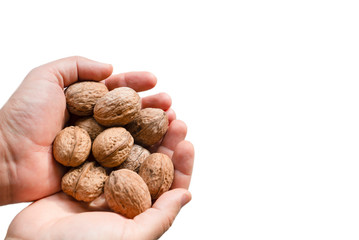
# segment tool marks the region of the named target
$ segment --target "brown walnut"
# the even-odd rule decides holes
[[[91,140],[89,134],[83,129],[79,127],[75,126],[71,126],[65,128],[58,133],[54,141],[53,146],[53,153],[55,160],[65,166],[70,166],[75,167],[81,165],[88,157],[91,150]]]
[[[109,92],[101,98],[99,99],[94,108],[94,117],[98,123],[104,126],[123,126],[133,120],[135,116],[141,108],[141,102],[140,97],[137,92],[130,88],[126,87],[121,87],[113,90]]]
[[[146,108],[141,110],[136,116],[134,120],[126,126],[128,130],[134,138],[135,142],[141,145],[146,146],[151,146],[155,144],[161,140],[167,131],[169,122],[166,113],[162,109],[154,108]]]
[[[129,155],[125,161],[118,166],[118,169],[128,169],[134,171],[138,173],[140,166],[143,162],[150,154],[150,152],[146,149],[139,145],[135,144],[134,144]]]
[[[100,82],[90,81],[83,81],[81,82],[77,82],[71,85],[65,90],[65,94],[67,107],[70,113],[80,116],[89,116],[93,115],[93,109],[98,99],[105,95],[108,91],[106,85]]]
[[[115,167],[121,164],[129,155],[134,142],[133,138],[129,132],[125,128],[119,127],[113,127],[105,130],[97,136],[93,143],[92,150],[93,155],[100,164],[105,167]]]
[[[136,173],[130,170],[126,169],[120,169],[112,172],[106,181],[104,189],[105,198],[110,208],[114,211],[128,218],[133,218],[146,210],[151,207],[151,197],[148,188],[146,184],[140,176]]]
[[[95,166],[95,162],[85,162],[84,164],[76,168],[71,169],[70,171],[63,176],[61,186],[62,190],[67,194],[75,198],[76,200],[81,201],[89,202],[95,199],[100,196],[103,191],[104,184],[107,177],[105,169],[99,166]]]
[[[101,132],[105,130],[105,127],[102,126],[98,123],[96,121],[93,117],[84,117],[77,119],[74,125],[77,126],[78,126],[87,131],[90,136],[91,140],[93,141]]]
[[[139,170],[139,174],[143,179],[146,183],[148,187],[151,194],[152,199],[154,200],[156,199],[165,192],[169,190],[173,182],[174,176],[174,167],[171,159],[167,155],[160,153],[154,153],[147,157],[141,165]]]

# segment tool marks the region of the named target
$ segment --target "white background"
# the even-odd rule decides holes
[[[161,239],[359,239],[359,81],[359,7],[355,1],[310,0],[294,1],[186,1],[136,1],[19,1],[1,1],[0,6],[0,100],[3,105],[28,72],[38,65],[67,56],[78,55],[113,64],[115,73],[136,70],[152,71],[158,78],[158,85],[149,93],[168,92],[172,97],[177,117],[188,124],[188,139],[195,145],[196,155],[191,188],[193,199],[179,214],[172,227]],[[0,206],[0,238],[5,236],[10,220],[27,204]]]

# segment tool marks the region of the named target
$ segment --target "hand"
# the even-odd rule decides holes
[[[164,153],[171,157],[175,167],[175,177],[171,190],[162,195],[151,208],[133,219],[127,219],[116,213],[104,211],[94,211],[89,204],[78,202],[61,192],[57,193],[60,189],[60,181],[65,169],[55,162],[52,155],[51,145],[58,131],[62,129],[68,117],[63,88],[78,80],[89,79],[99,81],[103,80],[109,89],[122,86],[128,86],[138,91],[150,89],[156,84],[156,79],[152,74],[144,72],[137,72],[114,75],[110,76],[112,72],[112,66],[77,57],[73,57],[56,61],[37,68],[30,72],[18,89],[0,111],[0,189],[2,193],[0,200],[0,204],[23,201],[29,201],[45,197],[30,205],[15,218],[9,227],[7,238],[14,238],[39,239],[43,238],[60,239],[75,239],[79,238],[94,239],[155,239],[162,235],[170,226],[180,210],[191,198],[188,188],[190,183],[194,157],[194,150],[191,143],[184,140],[187,132],[186,126],[182,121],[176,120],[175,112],[170,108],[171,100],[167,94],[159,94],[142,99],[142,107],[155,107],[166,110],[170,123],[169,129],[161,144],[152,150]]]
[[[52,62],[36,68],[29,73],[16,91],[0,111],[0,205],[10,203],[35,200],[50,195],[59,191],[61,178],[64,173],[65,169],[53,159],[52,150],[52,143],[56,135],[63,127],[68,117],[65,98],[63,91],[65,87],[79,80],[94,80],[99,81],[104,80],[109,89],[121,86],[128,86],[138,91],[143,91],[155,87],[156,79],[152,74],[144,72],[136,72],[114,75],[110,76],[112,72],[112,65],[100,63],[79,57],[71,57]],[[159,94],[141,99],[144,107],[157,107],[166,110],[171,121],[176,117],[174,113],[170,108],[171,100],[167,94]]]
[[[173,120],[170,125],[169,129],[161,145],[159,146],[158,151],[167,154],[172,157],[175,168],[175,173],[174,182],[171,190],[160,196],[151,208],[147,210],[133,219],[128,219],[116,213],[104,211],[92,211],[88,204],[79,202],[61,192],[40,200],[29,206],[18,215],[16,217],[11,224],[8,231],[7,237],[17,239],[95,239],[157,239],[169,228],[180,210],[191,198],[190,193],[186,190],[190,183],[192,169],[194,156],[194,150],[192,144],[184,140],[186,133],[186,127],[184,123],[178,120]]]

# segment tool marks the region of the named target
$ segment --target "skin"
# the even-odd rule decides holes
[[[51,145],[56,135],[63,127],[69,117],[63,92],[65,87],[79,80],[90,80],[103,81],[110,90],[117,87],[128,86],[139,92],[153,88],[158,80],[149,72],[134,72],[112,75],[112,66],[80,57],[70,57],[49,63],[34,69],[28,74],[19,87],[0,111],[0,205],[28,201],[35,201],[17,215],[8,228],[7,239],[157,239],[169,228],[182,207],[191,200],[191,195],[188,190],[192,172],[194,156],[194,149],[192,144],[185,140],[187,128],[185,123],[176,119],[176,114],[171,108],[171,99],[165,92],[143,98],[141,106],[160,108],[167,112],[170,123],[169,129],[161,144],[154,147],[152,151],[162,152],[171,157],[175,167],[175,179],[171,190],[162,195],[153,205],[150,209],[132,219],[128,219],[110,211],[100,211],[84,203],[78,202],[60,191],[60,181],[66,169],[53,159]]]

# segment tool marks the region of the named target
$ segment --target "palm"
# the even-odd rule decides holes
[[[123,234],[134,232],[136,225],[131,223],[133,220],[126,219],[120,215],[110,212],[90,211],[86,204],[78,202],[63,193],[58,193],[54,195],[40,200],[30,206],[17,216],[12,224],[8,233],[8,237],[16,237],[20,239],[36,237],[38,240],[46,237],[50,239],[76,239],[80,232],[83,239],[110,239]],[[100,232],[99,229],[116,229],[116,232],[107,232],[107,236],[96,236],[96,232]],[[50,231],[50,237],[48,234]]]
[[[8,233],[8,238],[29,239],[40,239],[44,238],[59,239],[157,239],[171,226],[172,222],[180,210],[182,206],[188,202],[191,197],[187,191],[190,181],[193,164],[194,153],[193,146],[188,142],[184,140],[187,131],[184,123],[178,120],[173,120],[163,141],[157,150],[172,157],[175,168],[175,175],[171,190],[163,194],[154,204],[150,209],[132,219],[128,219],[118,214],[107,211],[95,211],[89,204],[77,201],[61,192],[42,199],[32,204],[19,214],[10,225]]]
[[[174,219],[183,205],[190,200],[190,196],[186,189],[188,188],[190,181],[194,154],[192,145],[188,142],[183,140],[186,134],[186,127],[181,121],[173,120],[170,125],[168,132],[158,150],[171,156],[175,167],[175,175],[171,190],[163,194],[154,204],[150,209],[132,219],[128,219],[118,214],[108,211],[94,211],[94,207],[87,203],[79,202],[61,192],[42,199],[32,204],[19,214],[10,225],[8,233],[8,238],[31,239],[40,239],[44,238],[57,239],[157,239],[170,227]],[[108,210],[101,206],[96,209]]]
[[[88,204],[78,202],[63,193],[59,193],[40,200],[34,203],[28,207],[17,216],[12,223],[6,237],[18,239],[81,239],[157,239],[169,228],[175,216],[178,212],[181,206],[176,205],[172,206],[174,212],[164,210],[168,203],[179,195],[182,190],[178,189],[166,193],[159,198],[152,208],[132,219],[128,219],[120,215],[110,211],[95,211],[87,206]]]
[[[3,131],[7,139],[12,152],[12,156],[16,166],[16,180],[14,183],[14,188],[22,187],[22,191],[18,192],[15,198],[23,201],[27,201],[39,198],[53,193],[59,190],[59,182],[63,173],[64,169],[53,160],[51,145],[58,131],[60,131],[65,121],[65,98],[61,86],[57,83],[53,81],[47,75],[33,76],[37,73],[32,72],[28,75],[19,88],[9,100],[2,110],[6,116],[6,120],[3,126]]]

